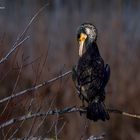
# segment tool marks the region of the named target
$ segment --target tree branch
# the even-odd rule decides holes
[[[0,129],[1,129],[8,126],[12,124],[14,124],[21,121],[31,119],[35,117],[41,117],[51,115],[59,115],[57,114],[61,115],[67,113],[79,112],[80,114],[82,113],[86,113],[86,108],[80,107],[67,107],[63,109],[57,109],[51,110],[47,112],[42,113],[44,112],[42,112],[31,114],[20,116],[22,117],[13,118],[7,121],[0,125]],[[119,114],[130,117],[140,119],[140,115],[133,114],[124,112],[120,110],[116,109],[107,109],[109,113],[114,113]]]
[[[68,71],[59,76],[56,77],[50,80],[42,82],[42,83],[32,87],[24,90],[15,94],[8,97],[6,97],[0,100],[0,103],[2,103],[12,99],[20,96],[25,94],[26,93],[31,93],[31,92],[36,90],[51,83],[60,79],[61,78],[66,76],[72,72],[71,70],[69,71]]]
[[[121,115],[126,116],[133,118],[140,119],[140,115],[138,115],[130,113],[124,112],[120,110],[116,109],[108,109],[107,108],[108,112],[112,113],[121,114]]]
[[[6,8],[4,7],[0,7],[0,10],[4,10]]]
[[[11,50],[2,58],[1,57],[0,64],[5,62],[16,49],[28,39],[29,39],[29,36],[26,37],[21,41],[18,43],[14,44]]]
[[[87,140],[100,140],[104,139],[105,135],[104,133],[98,136],[93,136],[95,135],[90,136]]]
[[[46,4],[36,12],[36,13],[31,19],[21,34],[20,33],[16,40],[14,44],[13,45],[12,49],[0,60],[0,64],[4,63],[11,55],[23,42],[29,38],[29,36],[28,36],[24,38],[25,35],[28,30],[33,22],[38,16],[46,7],[47,5],[48,7],[48,3]]]

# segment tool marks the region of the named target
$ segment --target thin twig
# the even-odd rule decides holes
[[[133,118],[140,119],[140,115],[136,115],[136,114],[129,113],[116,109],[108,109],[108,112],[112,113],[121,114],[121,115],[126,116]]]
[[[20,127],[21,129],[25,121],[24,119],[21,123],[15,130],[12,134],[8,139],[12,139],[16,133],[20,130]]]
[[[19,126],[17,127],[16,128],[12,134],[8,139],[13,139],[11,138],[15,136],[14,135],[20,130],[20,127],[21,129],[23,125],[26,120],[23,120]],[[27,104],[28,100],[26,100],[25,104]],[[29,106],[27,110],[29,111],[29,107],[31,106]],[[27,112],[29,113],[31,112]],[[27,113],[26,112],[26,114],[27,114]],[[14,126],[14,125],[13,124],[13,126]]]
[[[36,117],[34,117],[32,122],[31,127],[30,127],[26,137],[25,136],[25,140],[28,140],[31,134],[33,128],[36,121]],[[39,105],[39,109],[38,107],[36,114],[37,113],[40,111],[41,107]],[[30,111],[30,113],[31,113],[31,112]]]
[[[50,80],[42,82],[42,83],[32,87],[24,90],[15,94],[8,97],[6,97],[0,100],[0,103],[2,103],[15,98],[25,94],[26,93],[31,93],[31,91],[34,91],[42,87],[47,85],[60,79],[63,77],[64,77],[70,74],[72,71],[70,71],[72,70],[68,71],[59,76],[56,77]]]
[[[57,135],[59,135],[63,129],[66,124],[66,122],[64,122],[61,127],[57,133]]]
[[[41,67],[41,70],[39,70],[41,63],[40,61],[37,71],[38,72],[34,75],[36,75],[36,77],[34,85],[34,87],[39,79],[40,79],[42,71],[43,71],[43,68],[46,62],[48,55],[48,50],[46,55],[45,58],[45,59]],[[28,139],[31,133],[36,120],[36,117],[35,117],[32,122],[31,126],[26,137],[26,139]],[[34,95],[31,100],[32,101],[30,105],[30,108],[34,100]],[[37,128],[36,130],[38,130],[38,127],[40,127],[43,123],[43,122],[39,124]],[[36,113],[38,113],[39,112],[41,107],[38,108]],[[45,118],[47,117],[46,115]],[[45,120],[44,118],[43,120]],[[35,132],[36,134],[36,131]],[[33,133],[33,135],[34,135],[34,134]]]
[[[20,75],[21,77],[22,66],[23,65],[21,65],[17,78],[12,92],[11,95],[14,95],[14,93],[16,89],[17,85],[19,81]],[[2,115],[3,115],[7,108],[10,102],[10,101],[9,99],[5,106],[1,114]],[[11,129],[13,129],[12,125],[10,129],[9,127],[9,130],[7,132],[7,134],[6,134],[4,139],[6,139],[7,136]]]
[[[41,59],[37,68],[37,71],[35,75],[36,78],[34,84],[33,83],[34,87],[37,83],[37,82],[39,79],[41,75],[41,71],[40,73],[39,70],[41,63]],[[34,117],[34,118],[31,125],[30,124],[30,128],[28,132],[26,138],[25,136],[25,140],[28,139],[31,134],[31,133],[36,121],[36,117]],[[31,109],[31,107],[34,101],[35,97],[34,96],[31,98],[30,107],[29,109]],[[40,111],[41,107],[41,105],[39,105],[39,106],[36,113],[38,113]],[[42,67],[43,67],[43,66],[42,65]],[[33,67],[32,66],[32,68],[33,68]]]
[[[39,123],[32,136],[34,136],[42,125],[47,118],[47,114],[46,114],[40,123]],[[51,109],[53,105],[56,98],[57,97],[54,97],[51,102],[51,103],[47,112],[48,112],[48,114]]]
[[[23,32],[18,36],[17,41],[19,41],[23,36],[24,38],[24,36],[30,27],[31,25],[38,16],[49,4],[47,2],[44,6],[39,9],[31,19],[28,24],[25,28]]]
[[[23,64],[22,68],[27,68],[25,67],[29,66],[34,63],[38,61],[41,57],[42,56],[40,56],[36,58],[30,62],[26,64]],[[18,67],[14,67],[11,69],[15,70],[19,70],[21,68],[17,66]],[[2,80],[3,80],[3,79],[2,78]],[[1,80],[0,79],[0,81],[1,81]]]
[[[56,121],[54,129],[55,129],[55,139],[58,140],[58,121],[59,115],[57,112],[56,117]],[[54,109],[58,112],[57,109],[58,108]]]
[[[22,69],[22,65],[21,65],[17,78],[12,92],[11,95],[11,96],[15,94],[14,93],[17,87],[21,74]],[[7,108],[10,102],[10,101],[9,99],[5,106],[1,114],[0,115],[3,115]]]
[[[18,43],[14,44],[11,50],[0,60],[0,64],[5,62],[16,49],[28,39],[29,39],[29,36],[26,37],[21,41]]]
[[[46,4],[41,8],[38,10],[38,11],[31,19],[21,34],[20,33],[16,40],[11,50],[0,60],[0,64],[5,62],[11,55],[23,42],[29,38],[28,36],[24,38],[25,35],[28,30],[33,22],[38,16],[46,7],[47,5],[48,7],[48,3]]]
[[[6,8],[4,7],[0,7],[0,10],[4,10]]]
[[[47,132],[48,135],[52,130],[55,125],[55,121],[53,121],[52,124]]]

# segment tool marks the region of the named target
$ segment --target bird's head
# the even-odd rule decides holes
[[[77,34],[77,38],[79,46],[79,56],[81,57],[88,48],[89,44],[95,42],[96,42],[97,38],[97,30],[94,25],[93,25],[89,23],[86,23],[82,24],[82,25],[78,27]]]

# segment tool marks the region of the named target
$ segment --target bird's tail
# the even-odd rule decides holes
[[[111,119],[110,118],[110,117],[107,110],[106,109],[106,108],[103,102],[92,102],[91,104],[90,102],[87,108],[87,118],[94,121],[101,120],[103,121]]]

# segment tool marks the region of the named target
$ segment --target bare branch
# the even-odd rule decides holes
[[[48,7],[48,3],[46,4],[41,8],[38,10],[38,11],[31,19],[21,34],[20,33],[16,40],[14,44],[13,45],[12,49],[0,60],[0,64],[5,62],[10,56],[23,42],[29,38],[29,36],[28,36],[24,38],[25,35],[29,28],[33,22],[37,17],[46,7],[47,5]]]
[[[40,122],[32,135],[33,137],[35,135],[41,126],[47,118],[47,115],[45,115],[41,122]],[[54,97],[51,102],[51,103],[47,112],[49,112],[51,109],[54,103],[56,97]]]
[[[21,121],[31,119],[35,117],[41,117],[51,115],[59,115],[57,114],[61,115],[67,113],[80,112],[80,114],[82,113],[86,113],[86,108],[78,107],[67,107],[63,109],[51,110],[47,112],[42,113],[44,112],[42,112],[31,114],[20,116],[22,117],[13,118],[7,121],[0,125],[0,129],[1,129],[8,126],[12,124],[14,124]],[[114,113],[124,115],[124,116],[128,116],[134,118],[140,119],[140,115],[136,115],[124,112],[120,110],[114,109],[106,109],[110,112],[108,113]]]
[[[48,5],[48,3],[46,4],[37,11],[36,13],[31,19],[26,27],[22,33],[18,36],[17,41],[21,40],[24,36],[30,27],[33,22],[38,16]]]
[[[0,10],[4,10],[6,8],[4,7],[0,7]]]
[[[19,81],[20,75],[21,77],[22,66],[23,65],[21,65],[17,78],[15,84],[11,95],[14,95],[15,90]],[[4,114],[4,113],[6,110],[10,102],[10,101],[9,99],[5,106],[1,114],[1,115]]]
[[[24,119],[18,127],[17,127],[13,133],[9,138],[10,139],[12,139],[16,133],[20,130],[20,127],[21,129],[25,120]]]
[[[16,49],[28,39],[29,39],[29,36],[26,37],[21,41],[18,43],[14,44],[12,48],[5,56],[6,57],[4,57],[0,60],[0,64],[5,62]]]
[[[32,114],[24,115],[23,116],[11,119],[8,121],[7,121],[4,123],[0,125],[0,129],[4,128],[5,127],[15,123],[18,122],[25,120],[31,119],[35,117],[41,117],[51,115],[56,115],[61,114],[59,115],[66,113],[77,112],[81,111],[79,112],[84,112],[85,110],[81,108],[73,107],[66,107],[68,108],[53,110],[51,110],[47,112],[43,113],[36,113]]]
[[[90,136],[87,140],[100,140],[104,139],[105,135],[104,133],[99,136],[93,136],[95,135]]]
[[[57,135],[59,135],[63,129],[66,124],[66,122],[64,122],[61,127],[57,133]]]
[[[115,113],[120,114],[124,116],[127,116],[133,118],[140,119],[140,115],[136,115],[136,114],[129,113],[116,109],[109,109],[107,110],[111,113]]]
[[[0,102],[1,103],[5,102],[12,99],[20,96],[25,94],[26,93],[31,93],[31,92],[39,89],[40,88],[49,84],[62,78],[63,77],[64,77],[71,73],[73,71],[69,70],[71,71],[68,71],[59,76],[56,77],[50,80],[42,82],[42,83],[32,87],[24,90],[15,94],[5,98],[1,99]]]

